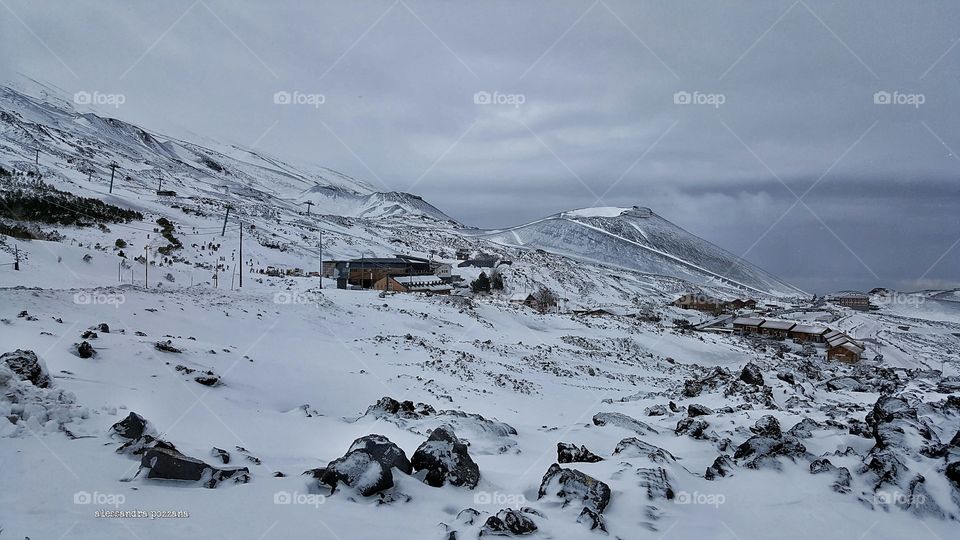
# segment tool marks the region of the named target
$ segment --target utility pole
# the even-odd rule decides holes
[[[15,272],[20,270],[18,246],[15,245],[15,259],[14,268]]]
[[[226,208],[226,212],[223,225],[222,230],[221,236],[223,237],[225,234],[225,230],[231,207],[231,206],[227,205]]]
[[[242,288],[243,284],[243,259],[242,248],[243,224],[241,221],[240,224],[239,251],[240,278],[239,283],[239,287]]]
[[[158,168],[158,185],[157,194],[159,195],[162,189],[162,170]]]
[[[111,176],[110,180],[109,193],[113,194],[112,193],[112,190],[114,181],[115,171],[118,165],[115,161],[110,164],[111,170]]]
[[[118,263],[118,282],[122,284],[122,266],[123,260],[121,257],[121,259]]]
[[[322,281],[323,277],[322,254],[323,256],[322,235],[322,228],[318,232],[318,237],[319,253],[318,257],[320,277],[319,283],[319,287],[322,291],[323,287],[323,283]]]
[[[149,288],[148,276],[149,260],[148,261],[149,253],[149,247],[145,245],[144,251],[145,249],[145,257],[144,261],[145,267],[145,288]]]
[[[307,215],[309,216],[312,205],[314,205],[315,204],[311,201],[308,201],[304,203],[307,205]]]

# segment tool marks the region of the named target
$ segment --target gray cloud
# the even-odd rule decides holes
[[[17,17],[0,8],[0,69],[54,83],[69,93],[84,89],[125,93],[126,105],[101,112],[177,135],[250,145],[288,159],[321,164],[393,189],[411,189],[465,222],[486,227],[513,225],[564,209],[597,204],[646,205],[681,226],[805,288],[817,291],[885,285],[904,287],[960,285],[960,246],[945,253],[960,236],[960,155],[959,81],[960,53],[955,26],[960,6],[936,2],[856,1],[837,3],[815,0],[753,3],[693,1],[661,3],[614,0],[563,2],[246,2],[211,0],[138,4],[90,1],[50,4],[5,0]],[[317,109],[274,106],[271,95],[278,90],[325,94],[327,102]],[[924,95],[921,107],[874,104],[877,91]],[[722,106],[674,104],[677,91],[723,94]],[[474,104],[478,91],[524,95],[522,106]],[[786,213],[798,196],[817,182],[801,204]]]

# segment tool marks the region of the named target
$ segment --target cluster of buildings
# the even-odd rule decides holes
[[[758,335],[767,336],[778,339],[791,339],[799,343],[809,343],[826,346],[827,360],[834,359],[847,362],[856,362],[860,360],[866,349],[862,343],[856,341],[845,333],[825,327],[798,323],[794,321],[765,319],[750,317],[737,317],[732,320],[733,332],[743,335]]]
[[[723,300],[706,295],[700,294],[685,294],[673,302],[672,305],[679,308],[695,310],[708,313],[715,315],[731,312],[742,309],[755,309],[757,305],[756,300],[747,298],[730,300]]]
[[[423,258],[406,255],[396,255],[392,257],[363,257],[355,259],[323,261],[321,272],[322,276],[336,280],[338,288],[345,289],[350,288],[373,289],[400,292],[421,292],[431,294],[449,294],[453,289],[452,283],[457,277],[453,275],[451,265]]]
[[[850,291],[832,294],[826,297],[826,300],[836,305],[862,311],[867,311],[872,309],[869,295],[863,293]]]

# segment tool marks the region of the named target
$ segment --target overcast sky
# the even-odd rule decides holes
[[[514,225],[567,209],[596,205],[647,206],[677,224],[811,292],[890,285],[904,290],[960,285],[960,154],[960,36],[960,3],[944,1],[617,1],[304,1],[172,0],[161,2],[0,0],[0,73],[9,78],[24,75],[73,91],[124,94],[125,104],[97,111],[202,143],[204,138],[252,147],[294,162],[318,163],[360,178],[379,188],[415,192],[462,222],[486,228]],[[288,92],[303,104],[275,105],[275,92]]]

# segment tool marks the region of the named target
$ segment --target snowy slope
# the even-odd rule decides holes
[[[486,232],[482,237],[504,245],[541,249],[579,259],[613,265],[646,273],[677,277],[697,284],[710,285],[721,284],[741,289],[746,293],[764,293],[782,296],[797,296],[805,293],[726,251],[689,233],[646,208],[628,208],[602,207],[565,212],[513,228]]]
[[[78,113],[66,99],[47,87],[40,98],[7,86],[0,87],[0,164],[28,166],[35,158],[35,151],[39,149],[45,165],[75,171],[80,178],[92,177],[105,182],[110,176],[109,164],[114,160],[119,164],[117,184],[146,192],[156,189],[162,176],[164,189],[175,190],[180,196],[235,192],[276,206],[303,211],[308,200],[314,203],[313,212],[342,216],[377,217],[392,215],[421,215],[444,221],[451,221],[450,217],[418,197],[403,193],[377,191],[365,183],[324,167],[298,167],[254,151],[237,147],[211,148],[164,136],[114,118],[104,117],[90,112]]]

